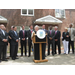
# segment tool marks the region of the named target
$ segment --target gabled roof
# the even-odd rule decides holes
[[[0,23],[7,23],[7,19],[4,17],[0,15]]]
[[[58,24],[62,23],[62,21],[50,15],[43,17],[35,20],[34,24]]]

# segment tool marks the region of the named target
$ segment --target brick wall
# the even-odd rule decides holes
[[[25,25],[29,26],[29,25],[33,24],[33,22],[37,19],[45,16],[50,15],[55,17],[55,9],[35,9],[34,12],[34,16],[22,16],[21,13],[21,9],[0,9],[0,15],[8,19],[7,28],[9,32],[11,26],[14,25],[20,26],[21,25]],[[73,9],[67,9],[65,10],[66,18],[62,19],[64,18],[57,18],[63,22],[63,23],[58,25],[59,27],[60,32],[61,30],[61,34],[64,30],[64,27],[69,27],[70,22],[71,23],[74,23],[75,26],[75,10]],[[46,25],[46,29],[47,29],[49,25]]]

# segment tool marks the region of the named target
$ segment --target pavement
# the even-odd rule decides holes
[[[20,57],[20,53],[18,53],[18,58],[20,59],[13,60],[10,58],[9,57],[8,61],[2,61],[0,64],[1,65],[75,65],[75,55],[74,53],[73,55],[71,50],[70,54],[67,55],[62,53],[64,53],[64,50],[61,50],[61,54],[59,55],[57,54],[53,56],[51,55],[47,56],[46,59],[48,59],[48,62],[34,63],[33,60],[34,59],[33,52],[31,52],[31,57],[24,57],[26,56]],[[9,54],[9,52],[7,55],[8,58]],[[46,53],[47,55],[47,51],[46,49]],[[28,52],[27,53],[28,55]]]

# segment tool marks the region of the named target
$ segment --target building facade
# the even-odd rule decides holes
[[[75,25],[75,9],[0,9],[0,16],[1,16],[7,19],[7,21],[8,22],[4,23],[7,28],[7,31],[9,31],[12,25],[13,25],[17,26],[18,30],[18,31],[22,28],[19,26],[24,25],[25,25],[25,29],[28,30],[29,29],[29,25],[31,25],[35,26],[36,24],[40,26],[41,27],[44,23],[46,25],[46,29],[48,30],[50,25],[54,26],[58,26],[58,28],[61,32],[62,33],[63,32],[65,27],[69,27],[69,24],[72,23]],[[2,23],[1,21],[0,19],[0,23]]]

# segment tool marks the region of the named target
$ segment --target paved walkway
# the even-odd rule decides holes
[[[67,54],[63,54],[63,50],[62,49],[62,54],[60,55],[57,54],[54,56],[51,55],[46,57],[47,60],[48,58],[48,62],[36,63],[33,62],[33,57],[34,59],[33,55],[33,51],[31,54],[31,57],[24,57],[26,56],[20,57],[20,54],[18,52],[19,57],[18,55],[19,59],[13,60],[11,60],[11,58],[7,60],[9,61],[2,61],[0,64],[1,65],[75,65],[75,54],[71,54],[73,53],[71,51],[70,54],[66,55]],[[10,54],[6,55],[9,56],[9,55]],[[47,54],[47,51],[46,52]]]

